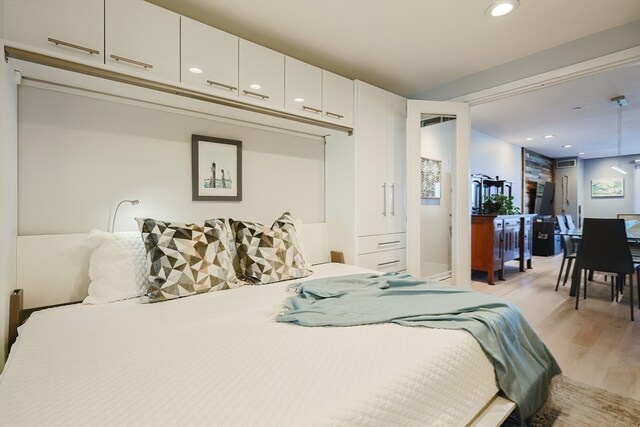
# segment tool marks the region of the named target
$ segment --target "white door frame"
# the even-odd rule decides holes
[[[470,107],[467,103],[414,100],[408,100],[407,105],[407,249],[407,271],[414,276],[421,277],[421,260],[420,185],[421,131],[420,123],[422,114],[455,115],[457,120],[454,146],[452,148],[451,164],[452,168],[451,172],[452,240],[451,244],[452,282],[457,287],[469,287],[471,272],[471,235],[471,220],[469,186],[470,182],[469,150],[471,136]]]

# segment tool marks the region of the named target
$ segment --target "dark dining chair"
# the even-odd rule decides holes
[[[561,234],[565,233],[568,231],[567,228],[563,215],[557,215],[556,218],[556,222],[558,226],[559,230]]]
[[[629,275],[630,279],[629,289],[630,315],[632,322],[634,318],[633,283],[633,274],[639,272],[637,279],[640,279],[640,271],[634,262],[628,244],[624,220],[620,219],[604,219],[584,218],[580,247],[576,259],[575,269],[584,275],[584,299],[587,294],[587,273],[582,270],[592,270],[619,275]],[[576,310],[578,309],[580,293],[580,281],[576,293]],[[637,290],[640,294],[640,282]],[[612,283],[612,292],[614,284],[615,279]]]
[[[564,262],[568,260],[567,270],[566,268],[563,284],[564,287],[568,279],[573,261],[576,259],[577,254],[576,247],[570,235],[562,235],[563,258],[555,290],[557,293],[565,264]]]

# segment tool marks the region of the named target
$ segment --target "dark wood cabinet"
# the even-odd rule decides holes
[[[519,267],[520,271],[525,271],[525,262],[528,268],[531,268],[532,244],[532,233],[533,215],[507,215],[501,216],[479,215],[472,215],[471,258],[472,270],[487,272],[487,282],[493,285],[495,272],[497,271],[499,279],[503,279],[504,273],[504,263],[509,261],[518,259],[520,263]]]

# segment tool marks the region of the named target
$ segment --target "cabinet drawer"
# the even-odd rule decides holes
[[[198,90],[210,91],[216,95],[234,98],[238,97],[238,61],[239,38],[235,36],[185,17],[181,17],[181,82],[191,85]]]
[[[239,95],[241,100],[260,105],[283,109],[284,105],[285,58],[283,54],[245,40],[239,39]]]
[[[88,61],[104,63],[104,0],[85,0],[81,1],[73,0],[4,0],[4,38],[24,43],[35,47],[52,51],[57,55],[66,55]],[[0,0],[0,9],[3,4]]]
[[[333,122],[349,124],[353,124],[354,100],[354,86],[353,81],[325,70],[322,70],[322,97],[324,114],[324,118]]]
[[[323,102],[322,97],[322,70],[319,68],[287,56],[285,59],[285,108],[293,113],[322,119],[323,115],[322,106]]]
[[[364,268],[367,268],[383,272],[394,272],[401,271],[406,269],[406,260],[405,249],[396,249],[398,250],[384,251],[361,255],[357,255],[357,265]]]
[[[105,42],[106,64],[114,67],[121,68],[126,74],[136,74],[155,77],[176,82],[180,82],[180,18],[178,14],[141,0],[120,1],[116,0],[105,0]]]
[[[357,254],[366,254],[375,252],[386,251],[394,249],[405,248],[406,246],[406,233],[397,233],[393,234],[387,234],[370,236],[358,237]]]

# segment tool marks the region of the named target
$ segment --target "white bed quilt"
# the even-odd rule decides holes
[[[95,306],[77,305],[36,312],[23,328],[0,380],[0,426],[386,426],[456,426],[468,423],[497,392],[493,367],[475,340],[466,332],[383,324],[340,328],[309,328],[274,322],[282,301],[288,296],[286,288],[291,281],[270,285],[245,287],[154,304],[140,304],[133,300]],[[343,275],[364,271],[355,267],[329,264],[315,267],[314,277]]]

